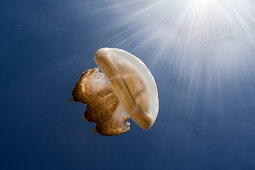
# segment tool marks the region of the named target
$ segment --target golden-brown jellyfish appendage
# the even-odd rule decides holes
[[[96,122],[96,129],[99,134],[109,136],[118,135],[124,133],[130,129],[130,125],[127,121],[129,117],[116,95],[115,96],[114,91],[110,81],[103,73],[99,73],[99,68],[96,68],[83,72],[76,84],[74,89],[72,93],[74,101],[83,103],[87,104],[87,108],[84,114],[85,119],[82,120],[87,120],[91,122]]]

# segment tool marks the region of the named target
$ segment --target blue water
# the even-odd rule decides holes
[[[0,169],[110,169],[133,169],[216,170],[242,170],[255,169],[255,62],[254,33],[255,24],[253,18],[255,9],[252,1],[246,0],[247,5],[236,9],[236,13],[231,13],[227,16],[232,19],[230,24],[221,21],[220,15],[216,16],[212,26],[202,19],[193,21],[195,27],[190,27],[191,21],[189,17],[181,17],[182,12],[175,12],[171,14],[171,18],[163,19],[149,12],[141,15],[133,12],[147,5],[133,0],[131,4],[124,4],[128,1],[95,1],[85,0],[63,1],[51,0],[36,1],[32,0],[14,1],[0,0],[0,73],[1,77],[0,138]],[[79,103],[67,103],[76,81],[84,70],[96,67],[93,56],[97,49],[103,47],[115,47],[122,48],[136,55],[146,64],[153,74],[158,86],[160,106],[158,117],[153,127],[148,131],[143,131],[131,120],[131,130],[121,136],[107,137],[93,134],[90,129],[96,124],[81,121],[86,106]],[[240,20],[234,20],[237,13]],[[177,3],[180,10],[182,5]]]

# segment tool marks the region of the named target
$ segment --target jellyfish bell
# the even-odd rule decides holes
[[[143,129],[149,129],[153,124],[157,116],[158,110],[158,94],[156,84],[154,79],[148,68],[147,68],[143,62],[133,55],[123,50],[114,48],[103,48],[96,51],[95,58],[96,62],[99,67],[105,74],[110,80],[113,87],[114,91],[121,103],[134,121]]]
[[[97,124],[96,128],[99,133],[103,135],[118,135],[124,133],[130,129],[130,123],[126,121],[131,117],[140,127],[146,130],[150,128],[155,122],[158,112],[159,105],[158,102],[158,94],[155,81],[150,71],[141,60],[126,51],[115,48],[102,48],[97,51],[95,55],[95,61],[103,73],[100,73],[97,68],[90,70],[88,70],[82,74],[80,78],[77,82],[72,94],[74,101],[81,102],[87,104],[87,108],[84,115],[87,120],[92,122],[96,122]]]

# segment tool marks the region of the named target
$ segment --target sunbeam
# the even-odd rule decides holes
[[[223,67],[229,71],[232,71],[240,67],[240,63],[244,63],[254,59],[249,55],[245,55],[246,49],[252,49],[255,47],[254,40],[255,31],[254,27],[255,5],[253,1],[247,0],[194,0],[190,1],[184,0],[174,2],[169,0],[151,1],[116,1],[108,0],[108,8],[117,16],[117,22],[108,29],[121,30],[118,34],[107,41],[115,46],[129,48],[134,51],[148,49],[148,47],[153,47],[153,51],[158,54],[151,58],[151,61],[156,62],[160,60],[169,64],[178,65],[179,69],[189,74],[195,71],[191,69],[199,68],[198,63],[206,58],[206,60],[217,67]],[[121,34],[122,40],[116,40],[120,38]]]

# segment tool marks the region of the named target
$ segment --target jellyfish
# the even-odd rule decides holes
[[[138,126],[147,131],[154,123],[157,117],[159,107],[157,86],[151,73],[144,63],[135,56],[124,50],[116,48],[100,48],[95,55],[95,61],[99,68],[90,69],[82,73],[72,92],[73,100],[74,101],[83,103],[87,105],[83,120],[87,120],[96,123],[96,130],[99,134],[107,136],[120,135],[130,130],[130,124],[127,119],[131,118]]]

